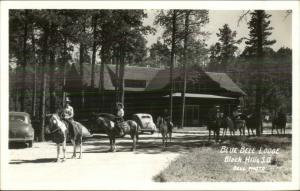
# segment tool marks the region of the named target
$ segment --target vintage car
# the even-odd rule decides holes
[[[156,130],[156,126],[151,115],[146,113],[138,113],[133,115],[132,119],[137,122],[140,127],[140,129],[141,133],[148,132],[150,132],[152,135]]]
[[[21,142],[28,143],[29,147],[32,147],[34,138],[34,130],[32,127],[30,116],[28,113],[24,112],[10,112],[9,115],[9,142]]]

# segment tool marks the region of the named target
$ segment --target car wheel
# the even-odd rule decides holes
[[[30,149],[33,145],[33,141],[29,141],[28,144],[28,146]]]

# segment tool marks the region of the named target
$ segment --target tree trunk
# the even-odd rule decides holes
[[[67,57],[67,38],[65,38],[64,41],[63,59],[63,86],[62,88],[63,90],[62,103],[64,103],[64,101],[66,98],[66,74],[67,60],[68,62]]]
[[[32,89],[33,87],[32,102],[32,115],[35,119],[36,115],[36,97],[37,81],[37,62],[36,57],[35,53],[36,55],[35,44],[35,36],[34,29],[33,27],[32,34],[32,48],[33,56],[34,70],[33,85]]]
[[[120,76],[119,82],[120,82],[119,86],[120,92],[120,101],[124,106],[124,98],[125,94],[124,89],[124,80],[125,64],[125,55],[123,54],[125,54],[122,50],[121,53],[121,58],[120,67],[120,71],[119,71],[120,73],[119,78]]]
[[[56,99],[55,84],[54,74],[55,72],[55,56],[54,49],[53,38],[54,38],[52,34],[53,34],[53,30],[52,30],[50,35],[51,45],[52,46],[49,54],[50,58],[49,63],[49,74],[50,80],[49,84],[50,102],[50,111],[51,113],[55,113],[56,109],[56,102],[55,97]]]
[[[22,65],[22,74],[21,97],[20,96],[21,111],[24,111],[25,107],[25,102],[26,84],[26,75],[27,55],[27,44],[28,24],[27,20],[28,10],[25,10],[24,28],[23,43],[23,48],[22,52],[23,56]]]
[[[14,96],[14,101],[15,105],[14,110],[17,111],[19,110],[18,104],[19,102],[19,81],[18,77],[19,73],[17,69],[16,68],[16,72],[15,70],[16,74],[14,80],[14,91],[15,89]]]
[[[255,106],[256,126],[256,132],[257,136],[260,136],[262,132],[261,120],[261,116],[262,98],[262,93],[261,89],[262,87],[262,83],[261,68],[263,60],[263,43],[262,24],[262,12],[264,12],[260,10],[258,11],[257,12],[257,19],[258,17],[257,24],[257,51],[256,56],[257,54],[256,71],[257,75],[256,88],[256,99]]]
[[[116,59],[116,68],[115,72],[116,76],[115,83],[115,99],[117,103],[119,100],[119,73],[120,59],[119,52],[120,51],[116,50],[116,57],[115,55]]]
[[[41,87],[40,106],[40,111],[41,125],[40,140],[43,141],[45,140],[44,133],[45,135],[45,116],[46,98],[46,65],[48,53],[48,37],[49,33],[48,28],[47,26],[44,30],[43,45],[42,64],[42,80]]]
[[[100,71],[99,86],[99,91],[100,97],[99,108],[100,112],[103,112],[104,98],[104,94],[103,96],[104,92],[104,69],[105,61],[101,59]]]
[[[81,85],[80,83],[81,93],[81,105],[83,108],[84,104],[84,87],[83,80],[84,76],[83,71],[84,55],[84,51],[85,47],[83,42],[80,43],[79,54],[80,52],[79,59],[80,75],[80,81]]]
[[[173,90],[174,86],[173,79],[173,74],[175,58],[175,41],[176,27],[177,11],[175,10],[173,10],[172,23],[172,37],[171,54],[170,72],[170,121],[174,121],[172,120],[173,116]]]
[[[182,112],[181,121],[181,125],[182,129],[184,127],[185,111],[185,99],[187,75],[187,50],[188,44],[189,26],[189,12],[186,13],[185,22],[185,26],[184,43],[184,48],[183,52],[184,62],[183,68],[184,72],[184,79],[183,83],[182,98]]]
[[[97,17],[95,16],[92,17],[93,31],[93,39],[92,54],[92,66],[91,81],[91,85],[92,89],[94,87],[95,75],[95,69],[96,53],[96,45],[97,47],[96,40],[96,36],[97,30],[96,32],[97,22]]]

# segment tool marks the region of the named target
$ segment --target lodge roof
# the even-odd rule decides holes
[[[126,66],[124,74],[124,80],[142,80],[146,81],[146,86],[143,88],[135,88],[125,87],[125,90],[130,91],[146,91],[159,90],[165,88],[169,83],[170,74],[169,69],[156,68],[146,67],[130,66]],[[246,95],[244,91],[239,88],[231,79],[227,74],[223,73],[208,72],[204,72],[200,67],[190,67],[187,71],[189,79],[198,75],[200,71],[205,74],[211,80],[218,84],[222,88],[230,92],[237,93],[241,95]],[[116,69],[115,65],[105,65],[104,70],[104,90],[114,90],[116,82]],[[85,86],[91,86],[91,64],[83,64],[83,82]],[[95,87],[99,87],[100,75],[100,65],[96,64],[95,67]],[[181,68],[175,68],[173,74],[173,79],[182,78],[183,72]],[[79,72],[79,64],[73,64],[78,74]]]

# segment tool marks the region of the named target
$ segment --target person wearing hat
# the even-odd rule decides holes
[[[173,123],[171,122],[171,118],[169,110],[166,108],[162,111],[164,112],[160,115],[165,119],[163,120],[166,120],[169,130],[171,128],[172,130],[173,126]]]
[[[71,101],[68,97],[66,97],[63,110],[62,113],[63,120],[67,122],[69,131],[71,134],[74,133],[73,126],[72,121],[73,123],[74,112],[73,107],[70,105]]]
[[[118,118],[123,119],[124,115],[124,107],[122,103],[118,102],[117,105],[117,117],[120,117]]]
[[[216,118],[221,116],[220,106],[218,105],[214,105],[209,111],[209,119],[210,121],[214,121]]]
[[[233,112],[233,116],[235,119],[239,119],[242,113],[241,112],[241,107],[239,104],[237,107]]]
[[[117,112],[116,119],[117,128],[119,129],[121,137],[124,134],[123,129],[121,127],[121,123],[125,120],[123,119],[124,115],[124,106],[121,102],[117,102],[116,104],[117,108]]]

